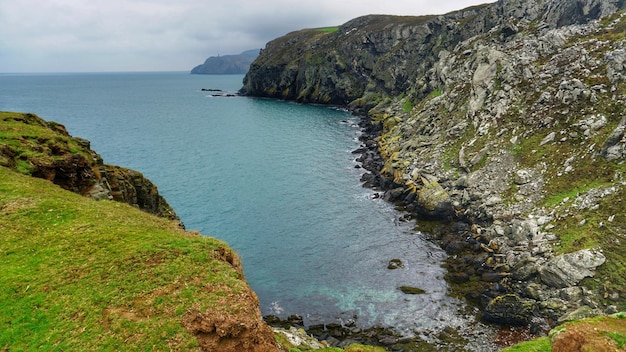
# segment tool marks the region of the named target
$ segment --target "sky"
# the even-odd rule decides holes
[[[339,25],[359,16],[370,14],[416,15],[440,14],[495,0],[347,0],[155,0],[0,0],[0,73],[33,72],[109,72],[132,71],[188,71],[211,56],[237,54],[250,49],[263,48],[268,41],[295,30]]]

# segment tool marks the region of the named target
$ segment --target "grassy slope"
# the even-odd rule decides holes
[[[58,350],[110,350],[127,349],[188,350],[198,346],[195,338],[184,330],[180,320],[191,310],[203,311],[215,304],[222,297],[234,297],[248,287],[239,270],[220,258],[231,251],[223,243],[211,238],[194,236],[180,230],[172,222],[158,218],[121,203],[104,201],[97,202],[63,190],[47,181],[18,174],[0,166],[0,322],[0,347],[12,350],[51,349]],[[218,307],[224,310],[237,310],[237,305]]]

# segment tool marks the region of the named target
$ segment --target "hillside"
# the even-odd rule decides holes
[[[191,74],[244,74],[248,72],[251,63],[255,60],[259,53],[260,49],[252,49],[254,50],[249,50],[237,55],[212,56],[206,59],[204,63],[195,67],[191,70]]]
[[[9,350],[128,350],[132,349],[179,350],[214,350],[218,346],[224,350],[249,350],[268,351],[274,344],[272,331],[262,323],[257,298],[245,282],[237,256],[224,244],[214,239],[184,232],[170,221],[158,218],[122,203],[92,200],[64,190],[45,180],[22,175],[0,166],[0,230],[1,236],[0,259],[0,347]],[[245,348],[246,344],[264,346],[257,349]]]
[[[481,309],[484,320],[498,324],[523,326],[536,333],[546,332],[555,324],[580,317],[614,313],[626,309],[626,248],[626,216],[623,210],[626,191],[626,22],[624,1],[597,0],[537,1],[530,2],[509,0],[462,10],[445,15],[421,17],[367,16],[349,21],[332,31],[309,29],[294,32],[268,43],[245,77],[242,94],[344,106],[363,116],[364,137],[359,159],[370,172],[362,180],[419,218],[419,229],[429,233],[450,255],[447,280],[453,285],[453,291],[474,301]]]

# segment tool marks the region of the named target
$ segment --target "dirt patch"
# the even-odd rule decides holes
[[[626,319],[606,317],[596,321],[586,321],[566,325],[555,334],[552,339],[552,352],[558,352],[597,351],[626,351],[626,347],[623,342],[626,337]]]
[[[258,298],[250,289],[239,294],[223,298],[231,307],[240,307],[236,312],[222,310],[223,305],[219,304],[202,312],[189,312],[183,320],[184,327],[191,333],[195,335],[202,350],[207,351],[234,352],[244,351],[255,352],[280,351],[271,328],[262,321],[260,312]]]

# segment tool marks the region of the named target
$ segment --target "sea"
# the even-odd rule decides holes
[[[247,280],[259,298],[263,315],[274,315],[284,318],[293,314],[301,315],[307,325],[355,321],[359,327],[389,326],[402,334],[409,335],[472,323],[462,312],[467,310],[465,303],[450,296],[442,265],[447,255],[390,204],[376,197],[374,190],[363,187],[360,178],[363,172],[352,151],[359,147],[359,119],[343,109],[234,95],[242,85],[242,75],[192,75],[186,72],[0,74],[0,110],[30,112],[64,125],[72,135],[90,140],[92,148],[102,156],[105,162],[138,170],[155,183],[188,228],[225,241],[240,255]],[[424,289],[424,294],[408,295],[399,290],[402,285]],[[403,267],[390,271],[388,265],[391,259],[401,259]]]

